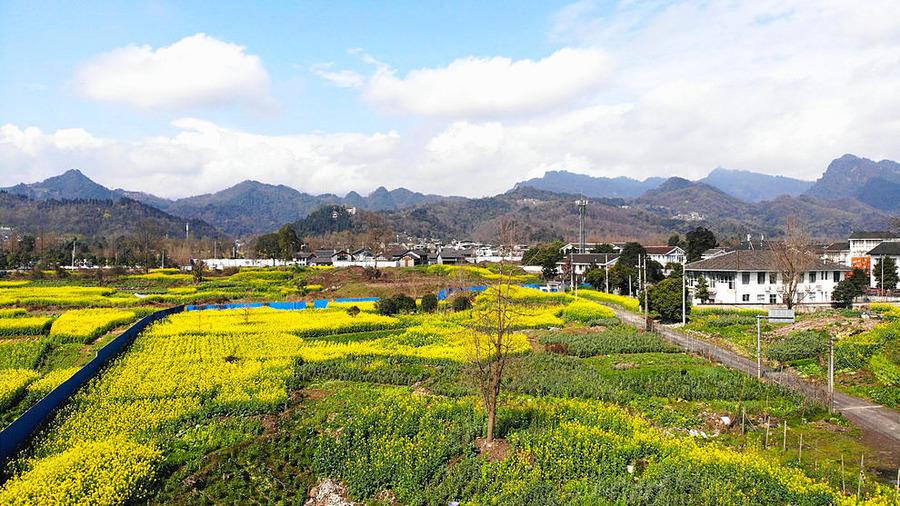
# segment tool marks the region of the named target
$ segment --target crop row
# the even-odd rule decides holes
[[[50,335],[54,341],[62,343],[69,342],[86,343],[107,332],[113,327],[130,323],[135,320],[136,316],[134,312],[125,310],[100,308],[102,309],[80,309],[67,311],[54,322],[50,330]]]
[[[640,302],[635,298],[603,292],[595,290],[583,289],[578,292],[580,297],[587,298],[596,301],[616,305],[633,312],[640,312]]]
[[[5,318],[0,318],[0,337],[31,336],[45,334],[55,319],[50,316],[35,316],[33,317]]]
[[[637,353],[660,352],[674,353],[683,352],[683,348],[664,342],[658,334],[639,332],[629,327],[617,327],[601,332],[581,333],[555,332],[549,333],[541,337],[540,342],[545,345],[556,344],[563,344],[568,354],[580,357],[589,357],[617,353]]]
[[[714,446],[665,436],[646,422],[604,402],[557,398],[512,398],[500,409],[497,432],[512,445],[507,458],[496,463],[474,457],[473,440],[480,434],[484,415],[472,398],[420,397],[398,389],[361,390],[353,389],[327,400],[326,410],[334,413],[313,447],[313,467],[319,474],[343,480],[354,497],[370,501],[380,490],[391,489],[402,504],[440,504],[464,498],[471,504],[603,504],[607,503],[728,504],[829,504],[840,499],[829,486],[806,477],[801,471],[773,464],[769,458],[750,452],[741,454]]]

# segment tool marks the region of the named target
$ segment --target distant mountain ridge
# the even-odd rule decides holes
[[[535,178],[515,184],[514,189],[522,187],[534,187],[558,193],[569,193],[594,198],[604,197],[629,199],[637,197],[663,183],[667,179],[660,177],[652,177],[642,181],[625,177],[608,178],[604,177],[596,177],[564,171],[547,171],[543,177]]]
[[[570,233],[571,218],[577,211],[571,202],[583,194],[600,210],[591,223],[588,233],[624,238],[659,237],[670,231],[683,232],[701,224],[722,234],[764,233],[771,236],[780,230],[789,216],[801,218],[817,238],[844,238],[850,230],[883,229],[890,226],[892,214],[900,211],[900,164],[890,161],[875,162],[849,154],[833,161],[820,179],[814,182],[719,168],[697,182],[678,177],[637,180],[626,178],[599,178],[562,171],[549,171],[545,177],[518,183],[514,189],[495,197],[479,199],[426,195],[401,188],[390,191],[381,186],[365,197],[353,191],[343,197],[331,194],[310,195],[284,185],[272,185],[249,180],[215,193],[170,200],[139,192],[109,189],[94,182],[76,169],[37,183],[16,185],[4,190],[35,201],[84,199],[137,201],[171,215],[175,220],[198,219],[229,235],[239,237],[271,232],[288,223],[295,223],[327,205],[340,205],[367,210],[360,217],[381,211],[397,230],[415,237],[467,238],[488,236],[499,220],[513,220],[522,225],[523,239],[535,241]]]
[[[831,199],[850,197],[870,204],[874,207],[888,211],[900,209],[898,202],[900,198],[896,190],[900,185],[900,163],[888,160],[884,160],[877,162],[850,154],[846,154],[841,157],[832,161],[826,169],[824,173],[805,194],[820,198]]]
[[[728,194],[749,202],[756,202],[774,199],[782,195],[798,196],[802,194],[813,186],[813,182],[782,176],[774,176],[743,170],[736,170],[717,168],[704,178],[698,181],[719,189]]]
[[[21,233],[40,235],[50,233],[92,236],[100,235],[112,239],[118,236],[134,235],[144,220],[153,220],[165,234],[175,237],[184,237],[185,225],[189,225],[191,238],[225,240],[226,235],[205,221],[174,216],[159,209],[128,198],[108,199],[60,199],[52,198],[37,200],[24,195],[0,191],[0,223],[14,228]]]
[[[219,192],[171,200],[144,193],[119,189],[112,190],[94,182],[77,169],[71,169],[60,175],[52,177],[40,182],[28,184],[21,183],[11,187],[0,189],[11,194],[23,195],[35,200],[61,199],[110,199],[129,198],[178,216],[203,220],[213,224],[224,233],[234,236],[245,236],[268,232],[285,223],[299,220],[323,205],[338,204],[380,211],[396,209],[438,200],[457,198],[422,194],[401,188],[390,191],[381,186],[365,198],[354,191],[342,198],[332,194],[310,195],[284,185],[274,185],[248,180]]]
[[[544,176],[517,183],[514,188],[528,186],[563,193],[579,194],[592,198],[605,197],[630,199],[639,197],[656,188],[668,180],[664,178],[652,177],[642,181],[626,177],[597,177],[563,171],[547,171]],[[753,202],[773,199],[784,194],[795,196],[802,194],[812,186],[814,182],[779,176],[774,176],[747,171],[717,168],[699,182],[707,184],[742,200]]]

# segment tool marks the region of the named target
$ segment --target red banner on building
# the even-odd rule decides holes
[[[871,268],[871,257],[865,256],[867,257],[853,257],[851,262],[854,269],[863,269],[868,274]]]

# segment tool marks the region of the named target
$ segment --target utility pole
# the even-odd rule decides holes
[[[683,267],[682,274],[682,325],[686,325],[686,273]]]
[[[761,379],[761,324],[760,322],[763,317],[762,315],[756,315],[757,323],[757,377]]]
[[[609,293],[609,269],[608,258],[608,254],[605,254],[605,260],[604,262],[606,274],[605,277],[605,281],[606,293]]]
[[[572,250],[570,250],[569,255],[569,267],[568,265],[570,272],[570,283],[572,287],[573,291],[575,289],[574,286],[574,279],[575,281],[574,272],[574,268],[573,255]]]
[[[579,212],[579,253],[585,253],[586,246],[585,245],[585,232],[584,223],[587,203],[589,202],[585,199],[580,199],[576,201]]]
[[[829,412],[834,412],[834,338],[829,336],[829,353],[828,376]]]
[[[641,287],[643,289],[645,316],[645,328],[648,332],[652,331],[652,325],[650,320],[649,313],[647,282],[647,258],[645,255],[643,258],[643,279]]]

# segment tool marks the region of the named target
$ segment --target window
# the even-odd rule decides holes
[[[776,284],[777,280],[777,274],[775,273],[769,273],[769,284]]]
[[[746,285],[750,283],[750,273],[743,273],[742,276],[742,284],[744,284]]]
[[[728,288],[730,289],[734,289],[734,286],[735,282],[734,277],[729,277],[727,278],[728,284]]]
[[[799,279],[799,283],[805,283],[806,277],[806,273],[804,272],[805,273],[800,273]]]
[[[777,295],[775,294],[770,294],[769,297],[769,302],[770,304],[774,304],[777,303]]]
[[[742,297],[742,301],[745,302],[749,302],[750,300],[750,295],[748,294],[743,294]]]
[[[765,295],[763,294],[758,294],[757,297],[757,302],[762,303],[766,302],[765,301]]]
[[[815,272],[810,272],[810,283],[815,283],[817,278],[817,273]]]
[[[839,282],[840,280],[840,271],[835,271],[833,272],[834,278],[834,282]]]
[[[765,273],[761,272],[757,273],[757,284],[761,284],[759,285],[765,284]]]

